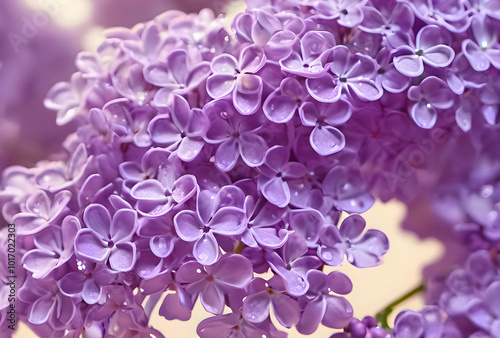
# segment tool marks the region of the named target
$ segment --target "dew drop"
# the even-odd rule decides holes
[[[491,185],[486,185],[481,188],[481,192],[480,192],[482,197],[487,198],[491,196],[493,194],[494,190],[493,186]]]
[[[203,253],[199,255],[199,259],[202,261],[206,261],[208,259],[208,255],[204,253]]]
[[[225,111],[224,111],[220,113],[220,116],[225,119],[227,119],[229,117],[229,113]]]
[[[197,269],[196,272],[200,274],[201,273],[201,269]]]
[[[333,255],[329,252],[324,252],[323,255],[322,255],[325,260],[330,261],[333,257]]]

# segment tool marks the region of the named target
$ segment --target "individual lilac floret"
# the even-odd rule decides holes
[[[386,235],[380,231],[375,229],[370,229],[363,234],[366,224],[365,220],[360,215],[351,215],[343,221],[339,229],[334,225],[324,227],[320,239],[320,245],[318,248],[318,256],[329,265],[338,265],[342,262],[344,254],[347,256],[347,260],[356,267],[363,268],[376,266],[382,263],[381,257],[389,250],[389,243]]]
[[[455,96],[446,83],[439,78],[433,76],[425,78],[418,86],[412,86],[408,92],[408,98],[413,101],[417,101],[412,106],[410,112],[412,118],[419,127],[429,129],[435,125],[437,120],[438,114],[436,109],[447,109],[452,107],[455,100]]]
[[[416,77],[422,75],[424,71],[424,63],[432,67],[439,68],[447,67],[453,60],[455,53],[452,48],[448,46],[450,39],[443,36],[443,31],[437,26],[430,25],[421,28],[416,37],[415,44],[409,35],[399,34],[389,39],[389,44],[396,50],[393,50],[394,58],[394,65],[401,74],[411,77]]]
[[[264,163],[263,165],[258,168],[261,173],[258,182],[258,186],[264,197],[271,203],[279,207],[285,207],[290,203],[291,193],[289,185],[287,183],[287,179],[297,179],[303,177],[306,172],[306,168],[302,163],[296,162],[289,162],[290,152],[288,148],[281,146],[276,146],[269,149],[266,153]]]
[[[310,286],[306,294],[299,299],[299,304],[305,304],[300,322],[297,326],[297,330],[303,334],[311,334],[316,331],[320,323],[328,327],[340,329],[346,327],[353,315],[353,309],[351,305],[345,298],[337,296],[331,295],[331,292],[344,295],[350,293],[352,289],[352,283],[346,275],[337,271],[332,272],[327,275],[320,271],[316,270],[311,270],[307,275]]]
[[[474,19],[472,22],[472,32],[475,40],[467,39],[462,41],[462,50],[465,56],[474,70],[481,72],[486,71],[492,64],[496,69],[500,69],[500,46],[498,42],[498,36],[496,26],[487,20]]]
[[[148,179],[156,177],[159,168],[162,164],[167,163],[168,159],[171,154],[170,152],[163,148],[150,148],[142,157],[140,163],[136,161],[130,161],[122,162],[119,166],[119,171],[121,176],[124,180],[122,184],[125,190],[129,191],[135,184]]]
[[[244,318],[251,323],[260,323],[264,321],[269,317],[271,307],[278,322],[285,327],[289,328],[295,326],[300,320],[300,308],[296,301],[284,292],[284,288],[282,283],[276,275],[267,282],[261,278],[255,278],[250,284],[247,289],[249,295],[244,299],[242,313]]]
[[[335,46],[336,44],[334,36],[330,32],[324,31],[309,31],[300,39],[300,51],[294,51],[287,57],[279,61],[282,70],[288,73],[308,78],[320,77],[324,72],[328,70],[328,59],[331,48]]]
[[[329,0],[325,1],[316,1],[313,5],[316,10],[318,14],[321,18],[332,19],[336,19],[339,25],[346,27],[353,27],[359,24],[363,21],[363,7],[367,2],[367,0]]]
[[[389,17],[387,18],[384,14],[374,7],[368,6],[363,6],[363,21],[358,28],[366,32],[382,34],[387,36],[398,32],[405,33],[409,33],[413,27],[415,17],[413,12],[406,4],[398,3],[391,12]]]
[[[321,261],[315,256],[307,256],[305,255],[308,250],[308,247],[304,239],[298,234],[291,234],[282,249],[282,256],[275,252],[266,252],[266,260],[270,266],[283,280],[288,294],[295,296],[300,296],[305,294],[309,288],[309,283],[306,276],[308,272],[321,266]]]
[[[245,196],[242,190],[234,186],[225,186],[215,196],[208,191],[201,191],[198,195],[196,212],[189,210],[185,210],[178,213],[174,219],[174,225],[177,233],[181,239],[190,242],[194,242],[193,255],[198,262],[204,265],[210,265],[215,263],[219,259],[220,253],[219,243],[213,234],[228,236],[241,234],[245,230],[246,220],[246,214],[243,208],[244,204]]]
[[[158,63],[150,65],[143,70],[145,80],[161,88],[156,93],[154,99],[154,104],[158,107],[167,107],[172,101],[174,94],[183,95],[192,91],[200,85],[207,78],[210,73],[210,66],[209,62],[199,60],[194,57],[194,53],[189,54],[184,50],[180,49],[171,53],[167,59],[167,63]]]
[[[342,93],[370,101],[378,100],[383,95],[383,90],[377,85],[373,79],[375,76],[377,68],[376,62],[368,56],[360,54],[351,54],[347,46],[341,45],[333,48],[332,52],[333,62],[330,67],[331,74],[327,73],[318,78],[310,78],[306,80],[306,84],[309,94],[318,101],[328,103],[339,101]]]
[[[191,109],[187,101],[182,97],[178,95],[174,95],[170,114],[158,115],[148,124],[148,132],[151,136],[151,139],[156,143],[167,146],[168,150],[176,153],[180,159],[186,162],[193,161],[201,151],[204,145],[203,137],[208,125],[206,118],[201,109],[196,108]]]
[[[288,238],[290,232],[284,229],[280,228],[278,223],[280,223],[286,212],[286,208],[280,208],[260,198],[255,204],[253,198],[248,198],[245,204],[245,207],[247,212],[248,228],[241,236],[241,241],[247,246],[256,248],[260,246],[266,247],[272,249],[276,249],[282,247]]]
[[[308,96],[303,84],[296,79],[287,77],[280,83],[280,87],[268,96],[263,105],[263,109],[264,113],[269,120],[275,123],[285,123],[290,121],[294,116],[301,102],[305,101]]]
[[[334,205],[337,209],[351,213],[362,213],[370,209],[373,205],[375,201],[374,197],[369,192],[362,177],[361,172],[356,167],[343,166],[339,165],[333,167],[326,175],[323,181],[322,188],[323,194],[326,196],[331,196],[333,199]]]
[[[334,127],[343,124],[348,121],[352,113],[351,105],[342,99],[330,104],[306,102],[299,108],[299,115],[303,126],[314,127],[311,132],[309,140],[312,147],[319,155],[326,156],[339,152],[345,147],[345,138],[341,131]]]
[[[73,245],[74,238],[81,227],[79,220],[73,216],[67,216],[63,221],[60,228],[56,226],[50,226],[38,232],[34,240],[35,246],[38,248],[28,251],[23,257],[23,267],[33,273],[33,277],[38,279],[45,277],[55,269],[61,266],[70,259],[74,252]]]
[[[215,164],[218,169],[224,172],[232,170],[235,166],[240,154],[243,161],[250,167],[257,167],[263,163],[265,154],[268,147],[265,140],[256,133],[263,128],[262,120],[257,114],[247,117],[243,117],[237,112],[229,101],[223,100],[218,100],[206,105],[204,109],[210,122],[210,126],[207,131],[205,138],[206,142],[212,144],[219,144],[215,156]]]
[[[212,62],[211,66],[213,73],[207,80],[207,91],[210,96],[215,99],[220,99],[232,93],[234,106],[239,113],[243,115],[250,115],[255,113],[260,108],[263,87],[262,80],[256,73],[264,66],[266,59],[263,49],[256,45],[251,45],[242,50],[238,61],[232,56],[228,54],[223,54],[216,57]]]
[[[135,211],[130,209],[122,209],[115,212],[112,219],[108,210],[103,206],[99,204],[92,204],[84,210],[83,219],[87,228],[79,231],[75,239],[75,250],[78,255],[96,262],[109,262],[111,269],[118,271],[130,271],[134,266],[136,258],[136,245],[130,242],[137,228],[137,215]]]
[[[53,197],[52,201],[44,190],[37,190],[30,196],[26,202],[26,211],[18,213],[14,216],[13,221],[18,227],[18,233],[22,235],[34,234],[38,232],[52,224],[54,224],[63,213],[71,199],[72,194],[66,190],[60,192]]]
[[[205,310],[213,314],[222,314],[225,306],[225,297],[230,293],[246,287],[250,283],[253,278],[253,271],[251,262],[246,257],[239,255],[227,255],[222,257],[214,264],[209,266],[200,264],[197,262],[189,262],[182,265],[177,271],[175,275],[176,280],[189,294],[200,295],[201,302]]]
[[[161,167],[158,179],[149,179],[138,183],[131,189],[131,196],[137,200],[137,210],[143,214],[152,217],[158,217],[167,214],[175,205],[182,204],[191,198],[197,192],[197,187],[196,178],[191,175],[185,175],[175,179],[170,171],[174,171],[174,164],[165,168]]]
[[[104,264],[96,264],[89,262],[77,260],[77,267],[79,271],[72,271],[65,275],[58,281],[58,285],[62,293],[71,297],[79,297],[81,296],[84,302],[90,305],[95,304],[100,300],[103,294],[103,288],[104,286],[112,283],[116,278],[116,274],[112,273]]]

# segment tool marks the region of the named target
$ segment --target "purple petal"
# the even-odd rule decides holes
[[[232,207],[224,207],[217,211],[213,217],[208,225],[215,233],[229,236],[230,235],[235,235],[240,234],[244,231],[246,223],[246,215],[244,210],[238,208]]]
[[[169,68],[166,64],[162,63],[158,63],[152,64],[144,68],[143,73],[144,77],[147,82],[160,87],[164,86],[164,85],[172,83],[170,76]]]
[[[202,236],[203,232],[203,226],[198,219],[195,212],[188,210],[179,212],[174,219],[174,225],[177,233],[180,238],[184,240],[189,242],[194,241],[198,239]]]
[[[191,315],[191,311],[185,308],[180,304],[178,294],[177,293],[173,294],[167,294],[164,299],[162,304],[159,310],[159,315],[164,317],[168,320],[178,319],[184,321],[190,320]]]
[[[250,74],[242,74],[238,76],[236,89],[233,93],[233,98],[234,106],[239,113],[243,115],[250,115],[255,113],[260,107],[262,96],[262,92],[263,86],[262,79],[258,76]]]
[[[255,73],[262,68],[266,61],[264,51],[260,46],[253,44],[243,49],[240,55],[239,62],[240,67],[242,73]]]
[[[137,224],[137,215],[135,211],[130,209],[121,209],[116,212],[113,218],[110,231],[111,239],[115,242],[119,242],[125,240],[129,240],[135,232]]]
[[[350,263],[360,268],[371,267],[381,264],[381,256],[387,252],[389,248],[389,243],[385,234],[378,230],[369,229],[360,241],[353,245],[347,252],[347,258]]]
[[[307,304],[302,314],[301,319],[297,326],[297,330],[302,334],[308,335],[314,333],[317,329],[323,317],[327,307],[327,303],[321,299],[317,299]]]
[[[341,86],[337,86],[334,81],[334,79],[331,74],[326,74],[321,77],[316,79],[310,78],[306,79],[306,86],[309,93],[315,100],[322,102],[328,103],[335,102],[339,100],[341,95]]]
[[[131,189],[131,195],[135,200],[154,201],[160,203],[166,201],[165,193],[165,189],[161,183],[157,180],[153,179],[149,179],[138,183]]]
[[[428,64],[434,67],[445,67],[451,64],[455,55],[454,51],[451,47],[444,45],[438,45],[433,47],[432,47],[425,50],[422,56],[423,60]]]
[[[269,96],[264,103],[263,108],[264,113],[269,120],[276,123],[285,123],[291,120],[297,108],[297,104],[291,97],[283,95],[278,95],[275,93]]]
[[[310,135],[310,143],[313,148],[319,155],[326,156],[336,153],[342,150],[345,146],[345,138],[343,134],[337,128],[329,126],[316,126],[313,130]]]
[[[70,272],[65,275],[58,281],[58,285],[62,292],[64,294],[68,296],[75,296],[80,294],[83,289],[85,281],[87,280],[87,277],[83,274],[79,272]]]
[[[265,141],[261,136],[251,133],[245,133],[241,134],[238,140],[239,151],[243,160],[248,166],[252,167],[256,167],[262,165],[264,161],[265,154],[268,148],[268,147]]]
[[[208,232],[203,234],[199,240],[195,244],[193,250],[193,254],[196,259],[200,264],[207,265],[211,265],[215,263],[218,259],[220,254],[220,250],[217,241],[212,233]]]
[[[109,238],[110,233],[111,221],[111,217],[108,210],[103,206],[99,204],[92,204],[87,207],[84,212],[83,217],[84,222],[86,226],[94,231],[98,234],[103,238]]]
[[[97,285],[96,284],[93,279],[87,279],[83,285],[83,288],[81,292],[82,297],[84,301],[88,304],[94,304],[98,302],[101,297],[102,291],[102,289]]]
[[[192,197],[196,193],[197,189],[197,185],[196,178],[192,175],[186,174],[176,180],[172,188],[172,197],[177,203],[181,204],[185,202]]]
[[[220,144],[216,151],[215,156],[215,164],[220,171],[226,172],[232,170],[236,164],[239,156],[238,145],[235,139],[232,138]]]
[[[242,314],[245,319],[249,322],[254,323],[260,323],[264,321],[269,315],[271,301],[269,297],[266,292],[260,292],[247,296],[243,303]]]
[[[168,145],[175,143],[181,139],[181,133],[167,115],[157,115],[149,124],[147,130],[153,142]]]
[[[262,193],[267,200],[271,203],[279,207],[284,207],[288,205],[290,201],[290,191],[288,185],[280,177],[272,178],[263,185],[261,189]]]
[[[319,211],[312,209],[299,209],[291,212],[290,217],[290,228],[300,234],[306,241],[310,245],[314,245],[318,241],[323,227],[325,223],[324,219],[322,215]]]
[[[236,69],[238,64],[238,62],[232,55],[226,54],[221,54],[213,59],[211,65],[211,67],[214,73],[235,75],[234,74],[236,73]]]
[[[329,289],[338,294],[347,294],[351,292],[353,287],[353,284],[349,277],[343,273],[339,271],[333,271],[327,276],[326,281]]]
[[[207,283],[205,289],[201,291],[200,298],[201,303],[205,310],[210,313],[215,314],[222,314],[224,309],[225,304],[224,295],[213,282],[211,283]]]
[[[214,267],[211,273],[217,280],[218,282],[235,288],[239,288],[243,289],[245,287],[250,283],[253,278],[253,269],[252,264],[246,257],[239,255],[232,255],[220,260]]]
[[[361,98],[369,101],[373,101],[377,100],[382,97],[383,91],[373,80],[367,79],[358,79],[355,81],[349,82],[349,88],[353,90],[357,96]]]
[[[29,251],[23,256],[23,267],[27,270],[33,273],[33,277],[38,279],[44,277],[52,271],[56,266],[59,260],[60,259],[56,258],[54,253],[43,250],[37,249]]]
[[[51,295],[50,295],[39,298],[35,301],[32,306],[28,319],[29,322],[36,325],[40,325],[46,323],[52,313],[54,309],[56,304],[54,300]]]
[[[366,222],[362,216],[358,215],[351,215],[345,219],[342,223],[340,228],[340,232],[341,236],[350,240],[355,240],[360,237],[362,233],[366,226]]]
[[[298,324],[300,320],[300,316],[301,312],[299,307],[296,301],[291,298],[287,295],[276,293],[272,298],[272,306],[275,316],[279,323],[285,327],[290,328]]]
[[[182,140],[177,151],[179,158],[185,162],[190,162],[194,160],[198,156],[202,149],[205,143],[202,139],[197,139],[188,137],[182,138]]]
[[[353,315],[353,309],[350,303],[342,297],[330,296],[327,299],[327,307],[324,316],[322,320],[322,324],[328,327],[340,329],[347,326]]]
[[[95,234],[95,232],[89,229],[81,229],[78,233],[75,239],[75,251],[82,256],[90,259],[95,261],[102,262],[106,260],[109,254],[110,250],[105,242]]]
[[[186,78],[189,72],[187,62],[188,56],[186,51],[182,49],[179,49],[172,52],[168,57],[168,63],[170,71],[173,77],[178,84],[186,84]]]
[[[416,124],[420,127],[425,129],[429,129],[433,127],[436,123],[437,119],[437,111],[432,105],[422,100],[413,105],[411,109],[411,115]]]
[[[224,97],[232,92],[236,85],[236,79],[235,75],[229,74],[217,74],[217,73],[208,77],[206,87],[207,92],[212,98],[216,99]]]
[[[424,67],[422,59],[417,55],[403,55],[401,56],[396,56],[394,59],[394,65],[397,70],[402,74],[411,77],[416,77],[421,75],[424,71]]]
[[[132,243],[124,242],[126,243],[120,243],[116,244],[114,248],[111,251],[109,258],[109,262],[112,269],[116,271],[120,271],[124,272],[132,270],[135,264],[136,258],[136,246]]]

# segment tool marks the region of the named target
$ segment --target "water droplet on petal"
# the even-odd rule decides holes
[[[493,194],[494,190],[493,186],[491,185],[486,185],[481,188],[481,196],[485,198],[487,198],[491,196]]]
[[[208,255],[204,253],[203,253],[199,255],[199,259],[202,261],[206,261],[208,259]]]
[[[332,260],[333,256],[330,252],[324,252],[322,255],[324,259],[328,261]]]

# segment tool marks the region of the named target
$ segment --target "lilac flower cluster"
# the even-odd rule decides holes
[[[325,266],[338,267],[345,259],[358,268],[377,266],[390,246],[381,230],[368,229],[361,215],[374,204],[374,196],[387,200],[394,198],[410,203],[413,197],[432,186],[443,171],[450,179],[464,173],[446,173],[444,161],[426,163],[425,157],[443,153],[449,155],[461,148],[461,137],[486,145],[482,135],[495,135],[497,125],[500,54],[498,39],[500,13],[494,2],[432,1],[248,0],[248,9],[234,18],[230,33],[209,9],[193,15],[171,10],[131,29],[110,29],[96,53],[80,53],[75,61],[78,69],[69,82],[59,82],[48,92],[45,107],[57,111],[57,124],[78,123],[78,129],[63,142],[70,155],[65,162],[41,161],[33,168],[11,167],[3,172],[0,195],[4,219],[17,225],[24,272],[19,296],[23,318],[39,335],[59,337],[86,334],[122,336],[163,336],[147,322],[157,303],[162,317],[187,321],[198,298],[206,311],[214,315],[200,323],[196,332],[202,337],[285,337],[271,322],[271,312],[282,327],[295,327],[303,334],[313,334],[320,324],[345,331],[341,336],[390,336],[371,319],[353,319],[353,308],[343,296],[353,289],[349,277],[336,269],[323,272]],[[431,337],[436,332],[452,332],[455,326],[440,315],[464,300],[460,290],[442,287],[441,307],[399,314],[394,331],[396,337]],[[466,236],[477,238],[478,249],[490,249],[497,246],[496,208],[498,196],[490,189],[464,198],[474,224],[464,227]],[[480,262],[487,268],[465,313],[459,313],[485,333],[497,331],[495,262]],[[464,165],[463,172],[477,174]]]

